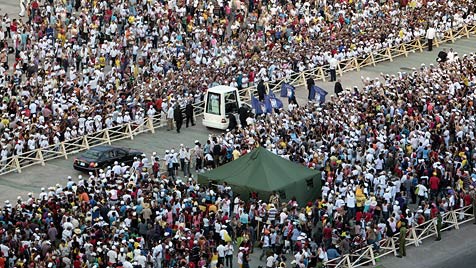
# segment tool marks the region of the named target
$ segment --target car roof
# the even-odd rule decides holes
[[[124,149],[122,148],[112,146],[104,145],[100,145],[95,147],[90,148],[90,150],[101,151],[101,152],[113,150],[111,149]]]
[[[231,92],[237,90],[236,88],[228,86],[220,85],[218,86],[212,87],[207,89],[208,92],[217,93],[222,93]]]

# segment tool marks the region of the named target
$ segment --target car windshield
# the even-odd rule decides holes
[[[85,152],[82,156],[82,157],[87,158],[96,159],[100,157],[102,153],[101,151],[91,150],[89,150]]]

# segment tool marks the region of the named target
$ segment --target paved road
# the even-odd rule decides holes
[[[20,11],[20,7],[19,2],[18,0],[1,0],[0,3],[0,12],[2,15],[7,14],[8,14],[10,18],[16,18],[20,17],[18,15]]]
[[[407,248],[407,257],[401,259],[392,256],[384,257],[377,267],[384,268],[471,268],[476,268],[476,244],[473,239],[476,235],[476,225],[469,223],[464,225],[458,230],[454,230],[443,232],[441,241],[435,241],[431,238],[424,240],[422,245],[418,248],[411,246]]]

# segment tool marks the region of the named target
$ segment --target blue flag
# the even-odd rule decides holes
[[[266,112],[266,108],[264,103],[259,101],[260,100],[256,99],[254,95],[251,95],[251,102],[252,110],[253,108],[255,110],[255,114],[258,115]]]
[[[295,87],[287,83],[282,83],[281,88],[280,96],[282,97],[286,97],[291,98],[294,96],[295,88]]]
[[[311,85],[309,96],[309,101],[311,101],[315,100],[317,92],[317,88],[314,84],[312,87]]]
[[[325,102],[325,98],[328,93],[327,91],[319,87],[316,87],[316,92],[319,96],[319,101],[321,104]]]
[[[281,100],[274,95],[274,93],[270,92],[270,94],[265,96],[264,103],[265,101],[266,111],[267,113],[271,113],[273,109],[278,109],[283,108],[283,104]]]

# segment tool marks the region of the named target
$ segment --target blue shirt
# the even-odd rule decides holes
[[[334,259],[340,257],[340,255],[337,251],[337,250],[333,248],[329,248],[327,251],[327,255],[329,260]]]

